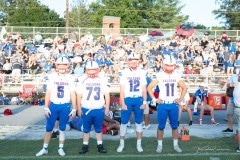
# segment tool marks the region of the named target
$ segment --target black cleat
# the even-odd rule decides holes
[[[100,145],[97,145],[98,152],[103,153],[107,153],[106,149],[103,147],[103,144],[98,144]]]
[[[194,121],[190,121],[189,124],[189,126],[191,126],[193,122]]]
[[[57,132],[52,132],[51,138],[54,139],[58,138],[59,134],[59,131],[55,131]]]
[[[89,150],[88,151],[89,146],[87,145],[83,145],[80,151],[79,150],[79,154],[84,154],[88,152]]]

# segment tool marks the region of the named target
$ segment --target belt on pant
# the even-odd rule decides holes
[[[164,104],[172,104],[176,102],[174,101],[166,101],[162,100],[161,103]]]
[[[134,96],[124,97],[127,98],[138,98],[143,96],[136,95],[132,95]]]

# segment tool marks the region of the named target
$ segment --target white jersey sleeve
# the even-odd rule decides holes
[[[49,80],[47,84],[47,90],[51,90],[50,101],[56,104],[59,104],[70,103],[71,97],[71,92],[73,92],[75,90],[74,79],[72,76],[73,75],[68,74],[63,76],[57,75],[59,74],[53,74],[55,75],[51,75]]]
[[[86,74],[79,79],[77,90],[77,94],[81,94],[82,96],[81,103],[82,107],[90,109],[98,109],[103,107],[105,103],[105,101],[104,94],[110,92],[109,84],[108,83],[108,79],[105,77],[92,78],[88,78]]]
[[[143,69],[138,69],[135,71],[131,71],[131,70],[127,68],[121,72],[120,79],[120,85],[123,85],[125,89],[124,91],[125,97],[142,97],[142,86],[147,85],[146,76],[146,71],[142,70]]]
[[[178,98],[178,87],[177,89],[178,83],[181,79],[182,80],[181,74],[174,72],[171,74],[170,75],[165,73],[164,71],[159,71],[161,72],[157,73],[156,78],[158,81],[158,86],[160,90],[159,96],[158,98],[165,101],[172,101]]]

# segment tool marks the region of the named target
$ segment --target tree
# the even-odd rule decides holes
[[[60,19],[59,16],[55,11],[51,10],[46,6],[45,5],[41,5],[37,0],[3,0],[4,2],[2,8],[1,6],[2,13],[5,13],[6,15],[5,21],[7,21],[7,25],[8,24],[12,26],[29,26],[48,27],[63,27],[64,25],[64,21],[61,17]]]
[[[240,14],[239,9],[240,11],[240,5],[239,0],[216,0],[216,3],[218,3],[220,8],[218,9],[213,11],[213,12],[216,16],[217,19],[221,19],[225,21],[220,23],[224,24],[227,29],[239,29],[240,27]]]
[[[121,28],[174,28],[178,25],[184,22],[188,17],[180,14],[180,11],[183,6],[178,6],[180,0],[122,0],[118,1],[114,0],[99,0],[96,2],[92,2],[89,7],[88,12],[90,16],[89,20],[91,20],[92,24],[96,27],[102,27],[102,20],[103,16],[115,16],[121,18]]]
[[[83,1],[85,0],[74,0],[72,3],[72,9],[70,13],[69,11],[70,25],[72,27],[95,27],[91,24],[93,24],[90,18],[90,15],[88,9],[87,11],[87,6],[86,2]]]

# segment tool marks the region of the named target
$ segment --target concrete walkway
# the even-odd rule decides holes
[[[8,139],[13,140],[17,139],[32,140],[43,139],[44,135],[45,127],[45,119],[43,113],[43,106],[29,106],[9,105],[4,106],[0,106],[0,139]],[[195,136],[204,138],[208,138],[227,137],[232,136],[236,133],[224,134],[221,131],[227,128],[227,122],[223,120],[226,116],[226,110],[219,110],[215,112],[215,120],[221,124],[214,126],[210,125],[210,116],[203,116],[203,124],[201,127],[198,123],[198,116],[193,116],[194,124],[189,127],[186,125],[189,129],[191,136]],[[143,130],[143,137],[156,137],[157,123],[157,116],[155,111],[151,116],[151,127],[147,130]],[[78,139],[82,137],[82,132],[72,129],[70,131],[66,131],[66,137],[69,139]],[[186,123],[187,125],[188,121],[187,113],[183,113],[181,123],[179,129]],[[165,131],[165,137],[172,137],[171,131],[171,127],[167,123]],[[3,111],[8,108],[9,108],[13,111],[13,115],[9,116],[3,116]],[[104,139],[112,139],[119,140],[119,136],[104,135]],[[135,132],[126,134],[127,138],[131,137],[135,137]],[[91,131],[91,137],[95,137],[95,133]],[[234,124],[234,129],[236,130],[238,124]],[[132,125],[132,129],[135,130],[135,125]]]

